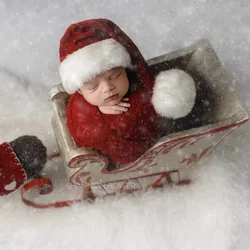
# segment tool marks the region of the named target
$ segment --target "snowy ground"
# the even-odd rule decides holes
[[[10,141],[23,134],[36,134],[46,145],[50,154],[57,148],[50,123],[51,113],[47,98],[47,92],[55,84],[59,82],[58,69],[59,62],[58,49],[59,40],[70,23],[90,18],[104,17],[112,20],[125,30],[135,42],[147,59],[189,45],[201,38],[208,38],[211,42],[228,72],[236,81],[235,85],[239,93],[240,98],[248,109],[250,108],[249,68],[250,16],[250,5],[248,0],[228,0],[216,1],[210,0],[176,1],[172,0],[146,1],[110,0],[94,1],[72,0],[64,1],[0,0],[0,45],[1,49],[0,64],[0,84],[1,88],[0,111],[0,142]],[[98,201],[94,204],[76,205],[71,208],[44,210],[37,210],[23,205],[20,200],[19,193],[0,198],[0,249],[143,249],[196,250],[200,249],[237,250],[249,250],[250,219],[249,142],[249,122],[236,131],[220,144],[213,156],[198,167],[197,182],[190,186],[159,190],[145,194],[137,194],[125,197],[110,198]],[[56,159],[46,167],[47,174],[55,181],[58,200],[65,198],[65,178],[60,159]]]

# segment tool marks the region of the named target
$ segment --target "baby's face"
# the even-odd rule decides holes
[[[127,92],[129,88],[129,82],[127,76],[126,70],[122,67],[117,67],[119,68],[114,68],[99,75],[94,78],[90,81],[84,84],[80,90],[80,92],[89,103],[95,106],[100,106],[98,107],[105,106],[115,105],[120,102]]]

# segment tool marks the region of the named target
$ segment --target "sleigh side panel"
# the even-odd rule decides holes
[[[233,126],[223,126],[205,131],[204,130],[199,133],[195,130],[190,132],[189,134],[179,133],[179,137],[173,136],[167,140],[164,140],[164,138],[132,164],[128,164],[122,168],[109,172],[105,167],[99,166],[92,167],[92,165],[86,164],[84,160],[78,159],[76,162],[72,161],[70,167],[71,171],[71,175],[69,179],[70,184],[85,187],[89,186],[98,190],[101,187],[108,194],[115,192],[121,192],[121,188],[125,190],[127,189],[134,189],[138,190],[151,187],[155,187],[169,183],[180,183],[186,180],[193,180],[195,176],[190,167],[201,161],[209,155],[212,151],[223,139],[226,136],[241,124],[240,123]]]

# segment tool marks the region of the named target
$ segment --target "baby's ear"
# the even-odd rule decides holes
[[[177,69],[172,69],[170,70],[164,71],[157,75],[155,81],[152,99],[152,103],[156,112],[161,116],[168,118],[172,118],[175,119],[183,117],[190,113],[195,103],[196,94],[196,90],[195,83],[192,77],[187,73],[181,70]]]

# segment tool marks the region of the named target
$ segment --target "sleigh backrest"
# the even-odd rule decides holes
[[[204,39],[186,48],[158,57],[149,60],[148,63],[152,69],[156,74],[162,70],[173,68],[178,68],[187,72],[195,79],[197,92],[196,103],[192,113],[184,119],[192,123],[194,123],[192,127],[196,127],[211,124],[215,124],[226,120],[230,123],[234,121],[242,120],[248,116],[245,109],[239,100],[236,91],[231,84],[233,80],[226,71],[223,66],[208,40]]]
[[[189,130],[189,135],[193,131],[199,130],[203,132],[210,129],[237,123],[247,119],[248,116],[243,106],[239,101],[235,89],[231,86],[232,81],[229,77],[222,65],[208,40],[202,40],[186,48],[148,60],[148,63],[152,71],[156,74],[163,70],[174,68],[178,68],[187,72],[195,79],[197,92],[196,102],[195,106],[190,114],[184,118],[176,120],[175,125],[175,132],[183,131],[181,133],[171,134],[163,139],[166,140],[183,136]],[[70,134],[67,128],[65,116],[65,110],[69,96],[64,90],[61,84],[52,88],[49,93],[51,102],[53,107],[53,113],[52,123],[57,141],[62,155],[63,155],[65,164],[68,166],[72,159],[80,155],[92,155],[100,158],[96,152],[88,148],[78,148]]]

